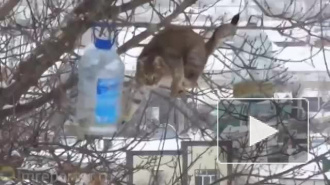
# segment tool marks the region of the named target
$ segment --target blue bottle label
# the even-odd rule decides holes
[[[99,124],[116,124],[117,121],[120,115],[121,89],[121,80],[119,79],[114,78],[110,78],[108,79],[98,79],[97,84],[97,97],[95,114],[96,116],[96,123]]]

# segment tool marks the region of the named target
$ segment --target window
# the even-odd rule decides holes
[[[323,171],[326,172],[328,172],[330,169],[330,160],[324,157],[322,160]]]
[[[309,111],[314,112],[318,112],[320,109],[319,105],[320,101],[319,103],[319,98],[317,97],[303,97],[306,98],[309,102]],[[306,112],[307,110],[307,103],[306,101],[302,101],[304,109],[305,109]]]
[[[209,185],[211,184],[218,185],[221,183],[219,182],[215,183],[216,181],[220,179],[220,174],[218,170],[214,169],[205,169],[201,170],[195,170],[195,185]]]
[[[266,101],[268,102],[255,104],[250,104],[250,114],[258,116],[274,116],[272,115],[276,114],[275,112],[274,105],[271,104],[273,103]]]
[[[152,171],[151,169],[150,176],[149,185],[165,185],[164,171],[162,170],[157,170],[153,169]]]
[[[270,156],[266,157],[268,158],[268,162],[271,163],[279,163],[288,162],[289,160],[289,156],[283,156],[285,155],[281,156],[275,156],[277,157]]]

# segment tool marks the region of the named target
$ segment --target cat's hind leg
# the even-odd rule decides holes
[[[184,83],[185,78],[184,77],[184,73],[183,60],[180,58],[173,59],[172,57],[172,67],[171,65],[172,71],[172,76],[171,91],[170,96],[173,97],[178,97],[184,95],[186,90],[185,89],[183,85]]]
[[[184,95],[186,90],[185,89],[183,85],[184,83],[184,76],[182,71],[181,73],[179,69],[175,69],[173,72],[174,74],[173,73],[173,78],[171,86],[171,97],[178,97]]]
[[[199,46],[195,48],[188,53],[185,59],[184,70],[185,81],[184,82],[184,87],[189,88],[199,88],[198,81],[199,78],[203,72],[207,59],[205,56],[205,52],[200,52],[203,51]]]
[[[170,87],[171,92],[170,95],[172,97],[178,97],[184,94],[186,90],[185,89],[183,85],[185,80],[184,75],[184,61],[182,57],[181,53],[180,53],[172,48],[171,48],[166,49],[162,54],[162,58],[164,59],[164,63],[166,64],[168,75],[171,75],[172,79],[172,81]]]

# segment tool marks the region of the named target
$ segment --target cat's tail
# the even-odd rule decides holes
[[[233,18],[232,17],[231,24],[237,26],[240,16],[240,14],[236,14]]]

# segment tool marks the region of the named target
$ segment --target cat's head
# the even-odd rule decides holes
[[[164,66],[164,62],[162,57],[158,56],[146,56],[138,58],[137,65],[137,73],[136,77],[138,82],[150,86],[155,85],[160,81],[163,76]]]

